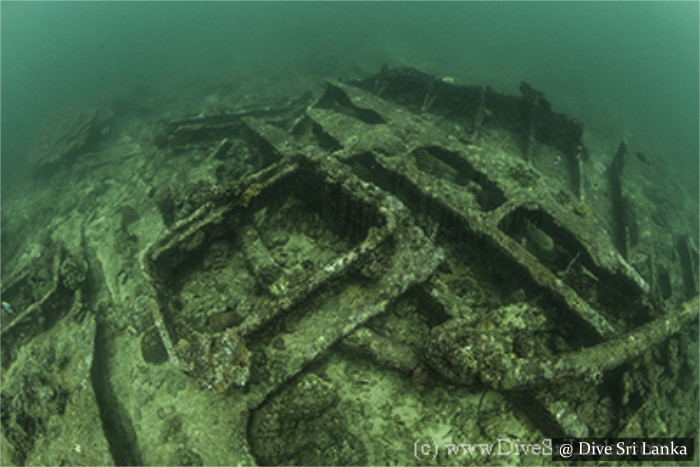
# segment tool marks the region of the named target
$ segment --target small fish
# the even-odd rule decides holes
[[[557,155],[553,161],[553,165],[558,165],[560,164],[562,159],[560,155]]]
[[[651,165],[651,163],[650,159],[641,152],[637,151],[636,154],[637,158],[641,161],[649,165]]]
[[[10,314],[12,314],[14,313],[11,306],[8,302],[4,301],[1,301],[2,309],[3,309]]]

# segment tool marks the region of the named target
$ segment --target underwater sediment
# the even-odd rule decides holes
[[[2,434],[2,457],[18,464],[320,465],[546,463],[551,458],[446,455],[446,445],[495,442],[503,436],[533,444],[554,436],[625,437],[697,437],[698,421],[698,288],[697,209],[661,171],[629,155],[629,142],[593,151],[581,121],[556,112],[543,93],[522,82],[520,97],[499,93],[488,87],[463,85],[409,68],[385,68],[363,79],[329,80],[309,92],[247,100],[237,94],[187,101],[156,99],[130,107],[64,110],[47,119],[31,156],[38,188],[3,205]],[[436,455],[420,457],[414,446],[428,441]]]

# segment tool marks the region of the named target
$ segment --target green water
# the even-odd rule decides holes
[[[514,357],[557,365],[560,356],[599,342],[600,336],[576,324],[586,320],[602,337],[611,325],[627,333],[696,293],[698,162],[698,2],[451,2],[447,3],[369,2],[0,2],[0,6],[3,315],[3,403],[0,457],[27,464],[132,464],[213,465],[263,463],[335,464],[430,463],[416,451],[426,440],[442,447],[456,443],[540,442],[551,426],[578,436],[586,432],[697,435],[697,327],[682,332],[597,381],[597,357],[580,363],[592,378],[566,386],[542,377],[542,394],[502,392],[498,370]],[[493,125],[478,138],[477,109],[473,109],[474,131],[470,133],[430,100],[436,82],[451,97],[464,90],[444,83],[489,85],[495,111],[516,115],[521,101],[496,106],[504,93],[517,96],[523,79],[545,94],[555,111],[585,122],[585,182],[576,198],[558,148],[548,142],[529,167],[517,157],[519,127]],[[267,154],[282,127],[307,109],[325,76],[363,78],[386,66],[413,67],[443,79],[422,75],[411,112],[399,119],[402,96],[341,85],[307,113],[315,118],[293,126],[288,136],[315,157],[273,183],[263,173],[282,153]],[[117,116],[98,130],[102,139],[71,160],[65,153],[39,176],[33,176],[28,154],[43,123],[56,109],[110,106]],[[294,105],[278,105],[293,114],[252,130],[261,140],[232,124],[220,133],[187,137],[191,116],[259,107],[280,96],[303,97]],[[57,319],[55,324],[6,328],[51,285],[54,246],[67,249],[55,283],[56,299],[29,311]],[[631,149],[618,209],[611,205],[608,164],[623,137]],[[432,459],[435,464],[546,463],[514,454],[495,461],[487,455]],[[613,229],[622,229],[622,250],[636,238],[625,263],[608,242]],[[647,303],[628,279],[633,272],[655,283]],[[342,124],[343,96],[366,118]],[[473,139],[451,153],[452,128]],[[471,350],[489,331],[499,347]],[[203,209],[201,218],[178,225],[193,209]],[[210,346],[215,331],[229,354]],[[526,203],[525,186],[542,206]],[[177,370],[199,361],[194,375]],[[189,325],[207,338],[191,337]],[[75,295],[67,284],[84,284]]]
[[[2,167],[3,195],[27,172],[24,157],[43,119],[54,109],[77,103],[96,103],[108,93],[129,90],[150,93],[167,84],[246,71],[253,76],[271,68],[322,76],[347,74],[347,70],[373,72],[383,64],[412,66],[453,78],[462,83],[484,83],[516,95],[519,81],[525,79],[546,93],[557,109],[585,121],[588,130],[604,134],[612,141],[625,136],[678,175],[691,193],[697,193],[698,157],[698,2],[546,2],[372,3],[104,2],[2,2]]]

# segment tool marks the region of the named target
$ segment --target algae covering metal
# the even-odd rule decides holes
[[[36,160],[43,182],[80,176],[85,194],[78,207],[62,213],[62,227],[26,247],[12,243],[11,278],[3,283],[3,299],[13,312],[3,311],[3,457],[14,463],[226,465],[230,464],[309,465],[549,463],[550,456],[525,455],[512,448],[516,443],[541,444],[556,436],[697,436],[697,232],[642,215],[650,203],[636,192],[639,174],[623,163],[629,143],[622,141],[608,171],[585,143],[583,123],[554,111],[543,93],[522,82],[520,97],[501,94],[487,87],[462,85],[411,69],[387,69],[361,80],[326,80],[316,92],[255,107],[236,105],[236,99],[193,116],[170,109],[111,115],[119,135],[98,143],[86,137],[96,118],[80,124],[75,138],[49,122],[41,135],[66,134],[57,140],[61,163],[52,176],[43,157]],[[511,449],[496,456],[457,447],[506,439]],[[92,158],[76,157],[89,146]],[[92,426],[89,436],[76,427]]]

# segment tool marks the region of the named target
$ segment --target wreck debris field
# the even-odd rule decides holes
[[[435,64],[394,60],[373,66],[342,56],[310,73],[279,65],[256,73],[217,74],[156,89],[108,92],[95,100],[64,102],[43,115],[23,156],[27,179],[2,198],[1,453],[3,465],[551,465],[550,438],[698,438],[698,266],[698,200],[645,139],[611,132],[572,114],[536,80],[519,79],[508,88],[436,72]],[[95,54],[112,53],[107,39],[92,45]],[[479,444],[495,446],[500,452],[469,448]]]

